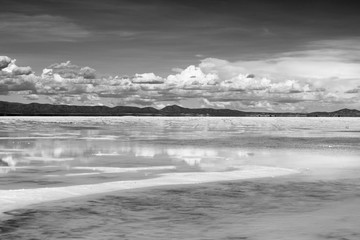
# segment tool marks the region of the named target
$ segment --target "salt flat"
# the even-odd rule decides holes
[[[107,218],[101,214],[110,213],[117,203],[108,200],[128,195],[130,190],[136,190],[134,199],[153,196],[159,204],[156,209],[144,210],[142,217],[161,214],[169,203],[160,204],[171,196],[186,200],[181,207],[193,212],[209,206],[207,196],[217,192],[215,197],[218,211],[212,217],[214,222],[220,221],[219,217],[233,221],[256,215],[258,211],[264,211],[263,222],[248,218],[255,230],[246,232],[253,237],[257,234],[271,236],[268,231],[257,231],[256,226],[274,226],[265,221],[282,221],[267,205],[279,202],[276,208],[290,221],[294,220],[301,209],[310,211],[309,215],[305,214],[300,223],[283,230],[294,232],[297,237],[301,236],[303,228],[307,226],[306,216],[317,214],[321,216],[332,215],[330,205],[359,201],[357,193],[360,189],[356,184],[360,175],[360,122],[355,118],[269,118],[171,117],[5,117],[0,119],[0,158],[2,162],[0,169],[0,210],[5,228],[8,223],[6,219],[13,217],[15,221],[23,221],[16,215],[33,211],[41,215],[41,210],[56,206],[47,217],[52,218],[52,213],[58,216],[69,207],[77,204],[95,211],[106,208],[94,221]],[[19,238],[31,234],[37,239],[42,235],[25,229],[12,232]],[[229,224],[220,224],[220,230],[234,233],[239,228]],[[101,239],[107,231],[105,225],[99,224],[97,234]],[[256,205],[245,215],[240,209],[249,207],[247,198]],[[227,211],[237,202],[239,212],[234,215]],[[354,204],[341,214],[345,218],[350,217]],[[189,189],[184,196],[178,196],[177,191],[185,186]],[[186,204],[199,197],[198,205],[186,208]],[[146,201],[134,205],[147,209]],[[45,224],[35,217],[31,217],[33,223]],[[203,188],[208,189],[205,195],[196,195]],[[63,223],[71,220],[65,217],[55,220]],[[99,203],[90,204],[92,198],[98,199],[103,197],[107,200],[93,200]],[[288,206],[296,206],[296,211],[288,212]],[[199,215],[200,229],[206,226]],[[162,225],[155,220],[156,229],[162,229]],[[72,214],[82,214],[76,210],[72,210]],[[109,223],[119,224],[115,218]],[[124,224],[124,231],[132,227]],[[333,226],[337,221],[326,223]],[[284,197],[288,192],[292,198]],[[180,225],[173,225],[180,231]]]

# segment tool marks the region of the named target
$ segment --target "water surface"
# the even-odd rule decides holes
[[[0,119],[0,200],[2,213],[0,227],[0,239],[327,239],[359,239],[360,233],[357,227],[360,223],[358,215],[360,199],[360,121],[354,118],[187,118],[125,117],[121,118],[103,117],[86,118],[30,117],[5,117]]]

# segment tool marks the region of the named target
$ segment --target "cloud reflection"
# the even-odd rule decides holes
[[[49,140],[39,139],[33,139],[30,144],[25,144],[22,151],[15,151],[9,155],[6,159],[11,159],[12,166],[36,165],[38,167],[48,165],[49,163],[61,166],[75,167],[79,165],[90,165],[95,164],[100,161],[104,163],[107,161],[116,161],[120,162],[124,159],[128,158],[133,159],[140,164],[141,162],[146,163],[150,158],[152,162],[162,161],[159,165],[166,163],[178,165],[178,167],[185,166],[202,171],[226,171],[245,163],[252,154],[242,149],[233,149],[213,148],[198,146],[183,146],[143,144],[137,142],[119,141],[83,140],[79,141],[72,139],[62,140],[64,139],[53,139]],[[6,147],[12,140],[9,139],[7,144],[0,145],[0,149]]]

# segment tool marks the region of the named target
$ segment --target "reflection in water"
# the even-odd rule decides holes
[[[48,199],[62,199],[52,196],[46,196],[48,190],[57,195],[78,196],[94,192],[105,193],[103,186],[112,191],[120,189],[130,189],[137,184],[141,186],[159,186],[173,184],[202,182],[207,184],[184,187],[175,186],[158,189],[115,193],[89,200],[69,200],[59,203],[43,203],[32,210],[12,210],[6,214],[14,218],[0,223],[0,239],[58,238],[103,239],[125,238],[135,239],[197,239],[357,239],[359,232],[352,227],[359,223],[359,218],[352,214],[359,202],[360,189],[358,183],[360,172],[360,122],[353,118],[201,118],[139,118],[131,117],[117,118],[105,117],[98,118],[0,118],[0,209],[7,205],[16,206],[10,201],[23,194],[22,202],[26,202],[26,193],[33,193],[30,203],[38,203]],[[301,173],[289,177],[241,182],[209,183],[215,181],[240,179],[244,177],[267,177],[283,175],[290,173]],[[316,219],[323,222],[319,231],[314,228]],[[68,229],[60,228],[69,221]],[[340,219],[349,219],[346,226]],[[175,235],[169,237],[169,228]],[[333,209],[342,209],[341,214]],[[334,214],[338,214],[340,218],[334,218]],[[345,201],[348,207],[343,208]],[[289,222],[292,226],[285,226]]]
[[[253,181],[221,183],[215,183],[199,186],[154,189],[148,190],[115,193],[76,201],[56,202],[46,205],[38,206],[25,210],[19,210],[8,212],[13,218],[0,224],[4,239],[80,239],[249,239],[260,240],[267,239],[272,240],[285,239],[296,240],[303,239],[307,240],[344,239],[354,240],[359,239],[360,233],[358,226],[360,222],[360,216],[356,210],[360,202],[356,196],[360,193],[359,182],[345,181],[341,182],[335,181],[304,182],[294,179],[280,179],[282,180],[265,181],[261,180]]]

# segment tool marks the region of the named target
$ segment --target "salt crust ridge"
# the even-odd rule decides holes
[[[195,184],[223,181],[231,181],[257,178],[276,177],[299,173],[298,171],[290,169],[282,168],[258,166],[244,166],[234,171],[218,172],[194,172],[172,173],[166,173],[160,174],[155,178],[139,180],[109,182],[96,184],[81,185],[61,187],[29,189],[5,190],[0,190],[0,214],[13,209],[20,208],[33,204],[70,198],[83,196],[92,194],[96,194],[124,190],[151,187],[172,185]]]

